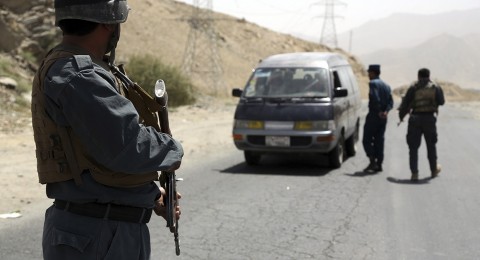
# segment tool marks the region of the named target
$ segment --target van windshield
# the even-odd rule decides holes
[[[320,68],[261,68],[255,70],[252,75],[245,88],[244,95],[246,97],[285,97],[289,98],[302,97],[329,97],[329,75],[328,70]]]

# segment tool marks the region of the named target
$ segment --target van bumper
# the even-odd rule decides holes
[[[234,128],[233,135],[234,143],[237,149],[242,150],[254,151],[268,153],[329,153],[337,144],[338,138],[335,132],[331,131],[305,132],[292,131],[272,133],[271,132],[247,130],[235,130]]]

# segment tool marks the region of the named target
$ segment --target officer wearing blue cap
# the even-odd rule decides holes
[[[158,171],[175,171],[180,165],[184,153],[181,144],[170,136],[142,123],[142,115],[110,71],[109,63],[113,63],[115,48],[120,36],[120,24],[126,21],[129,10],[126,0],[55,0],[56,23],[63,32],[62,42],[48,53],[36,74],[32,88],[32,123],[36,147],[37,169],[40,183],[46,184],[46,195],[54,200],[54,204],[46,210],[43,237],[43,259],[63,260],[104,259],[150,259],[150,237],[147,225],[153,212],[165,217],[165,209],[162,198],[165,191],[153,182],[158,180]],[[176,217],[180,216],[180,209],[176,207]],[[104,58],[109,53],[109,59]]]
[[[382,165],[384,158],[384,136],[386,128],[388,112],[393,108],[393,100],[390,86],[380,79],[380,65],[374,64],[369,66],[368,73],[370,81],[369,84],[369,103],[368,105],[369,111],[366,117],[364,128],[363,144],[366,154],[370,161],[368,166],[363,170],[366,172],[379,172],[383,170]]]

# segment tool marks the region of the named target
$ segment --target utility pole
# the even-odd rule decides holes
[[[218,51],[218,39],[215,27],[215,20],[212,13],[213,4],[211,0],[193,0],[194,9],[191,17],[187,19],[190,26],[190,30],[188,36],[183,59],[182,68],[183,72],[195,82],[203,82],[209,94],[223,94],[220,91],[224,82],[223,77],[222,63]]]
[[[337,35],[336,30],[335,19],[338,18],[343,18],[343,17],[335,15],[335,7],[341,5],[347,6],[345,3],[338,0],[323,0],[314,4],[317,5],[323,5],[325,10],[324,15],[319,16],[317,17],[324,18],[324,20],[320,40],[321,44],[336,48],[338,47]]]

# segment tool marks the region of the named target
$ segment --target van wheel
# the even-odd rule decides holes
[[[338,142],[336,147],[330,152],[330,163],[331,167],[336,168],[340,168],[341,164],[343,163],[344,155],[344,145],[345,145],[343,136],[341,136]]]
[[[355,131],[351,137],[346,140],[345,144],[346,154],[349,156],[355,156],[357,151],[357,143],[359,139],[359,124],[357,123],[355,130]]]
[[[260,161],[261,157],[261,154],[250,151],[244,151],[244,155],[247,165],[258,165]]]

